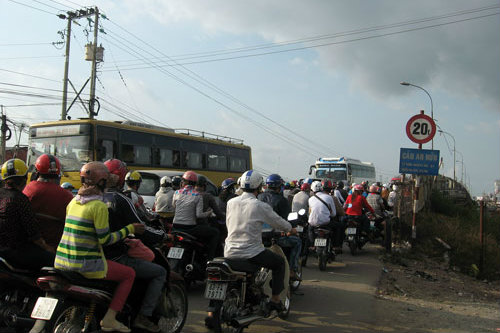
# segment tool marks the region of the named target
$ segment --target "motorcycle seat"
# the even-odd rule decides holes
[[[244,259],[239,259],[223,258],[225,261],[233,270],[243,272],[249,273],[253,273],[260,269],[261,266],[249,262],[248,260]]]
[[[60,270],[52,267],[45,267],[41,269],[49,275],[59,275],[70,281],[72,283],[81,286],[94,288],[103,289],[110,292],[113,292],[117,285],[116,281],[112,281],[101,279],[88,279],[84,277],[84,276],[77,272]]]

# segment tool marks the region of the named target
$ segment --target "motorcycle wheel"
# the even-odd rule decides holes
[[[279,318],[284,319],[288,318],[290,312],[291,298],[291,292],[289,288],[288,290],[285,298],[283,301],[283,305],[284,303],[285,310],[281,312],[278,314]]]
[[[81,333],[84,327],[85,323],[85,319],[89,312],[89,307],[85,305],[73,304],[68,304],[57,316],[53,324],[53,333]],[[87,332],[94,332],[100,330],[97,320],[94,313],[92,316]]]
[[[180,333],[185,323],[188,311],[188,300],[185,287],[182,281],[173,281],[169,286],[169,291],[163,290],[158,309],[159,314],[158,323],[162,333]]]
[[[351,255],[355,255],[357,253],[358,247],[356,243],[357,242],[351,241],[350,240],[349,245]]]
[[[215,306],[215,310],[213,314],[214,318],[214,328],[215,332],[220,333],[240,333],[244,331],[244,327],[236,327],[230,324],[231,322],[237,315],[239,299],[237,290],[233,289],[234,290],[229,291],[224,301],[218,301]]]
[[[328,257],[327,259],[327,255],[325,252],[321,252],[323,253],[318,254],[318,262],[319,270],[321,271],[325,271],[326,269],[327,263]]]

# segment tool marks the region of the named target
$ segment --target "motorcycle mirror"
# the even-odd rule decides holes
[[[306,210],[303,208],[299,210],[298,213],[299,216],[305,216],[306,214]]]
[[[290,214],[289,212],[287,219],[288,221],[292,221],[297,220],[299,216],[298,212],[291,212]]]

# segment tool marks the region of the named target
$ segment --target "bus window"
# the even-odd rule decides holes
[[[208,169],[211,170],[215,170],[222,171],[227,170],[227,160],[226,156],[219,155],[213,154],[209,154],[208,157]]]
[[[186,157],[185,161],[187,169],[201,169],[204,167],[203,162],[203,154],[199,153],[191,152],[185,152],[185,157]]]
[[[231,156],[230,159],[230,171],[235,171],[242,172],[246,171],[247,167],[245,158]]]
[[[167,167],[173,166],[173,151],[169,149],[163,149],[159,148],[158,151],[159,156],[158,157],[158,163],[160,166]]]
[[[133,147],[134,159],[133,163],[136,164],[146,165],[150,165],[151,163],[151,151],[150,147],[134,145]]]
[[[108,140],[102,139],[104,140],[99,140],[97,150],[96,148],[97,154],[97,160],[101,161],[105,161],[114,158],[115,154],[115,148],[114,150],[115,145],[114,141],[110,140]]]
[[[134,162],[134,147],[131,145],[122,144],[121,147],[121,160],[126,163],[129,164],[135,163]]]

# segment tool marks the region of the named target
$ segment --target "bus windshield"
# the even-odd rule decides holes
[[[92,160],[93,156],[89,147],[90,139],[89,135],[83,135],[79,136],[68,136],[50,137],[32,138],[28,163],[32,172],[36,159],[41,155],[45,153],[55,155],[61,162],[63,171],[79,171],[82,165]]]
[[[347,173],[344,165],[344,168],[340,168],[336,167],[328,168],[321,167],[316,170],[316,178],[328,178],[334,180],[335,182],[348,180],[347,179]]]

